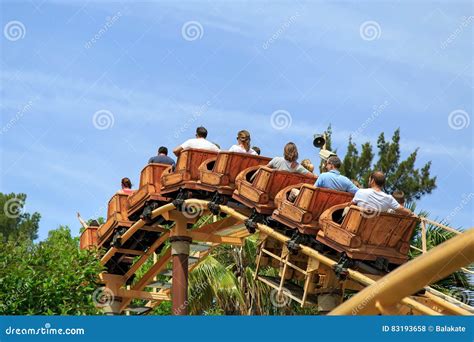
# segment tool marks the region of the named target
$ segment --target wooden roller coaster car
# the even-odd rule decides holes
[[[128,214],[129,204],[128,199],[129,195],[123,193],[117,192],[110,200],[108,204],[107,221],[102,225],[101,225],[97,231],[97,241],[98,247],[105,246],[103,247],[109,248],[113,236],[115,231],[119,228],[128,228],[132,226],[133,222],[128,220]]]
[[[345,252],[349,258],[367,261],[377,261],[377,259],[382,258],[393,264],[402,264],[408,260],[408,253],[410,246],[410,239],[414,229],[420,220],[417,216],[407,216],[394,213],[380,212],[371,212],[359,207],[352,205],[343,219],[342,223],[337,223],[341,213],[344,209],[345,205],[339,205],[331,208],[324,212],[320,218],[320,224],[323,230],[318,235],[317,239],[321,242],[340,252]]]
[[[80,237],[80,249],[92,249],[97,248],[97,231],[99,227],[95,226],[90,226],[86,228],[85,228]]]
[[[238,174],[245,169],[256,166],[269,164],[267,163],[272,159],[266,157],[234,152],[223,151],[218,153],[217,157],[203,162],[199,168],[200,174],[200,183],[197,185],[199,189],[205,190],[211,192],[217,191],[219,194],[231,197],[235,189],[235,181]]]
[[[175,196],[178,193],[183,189],[194,190],[198,190],[196,185],[199,180],[200,173],[199,170],[199,166],[205,161],[209,159],[217,157],[217,152],[199,149],[186,149],[181,152],[177,160],[175,171],[169,169],[164,171],[161,180],[161,195]]]
[[[278,192],[282,189],[288,186],[303,183],[313,184],[318,177],[313,174],[308,175],[272,169],[265,166],[255,166],[242,171],[236,178],[236,189],[233,194],[233,198],[248,207],[254,208],[257,213],[265,215],[270,215],[275,208],[274,199]]]
[[[161,178],[163,173],[165,172],[171,171],[172,166],[165,164],[148,164],[141,172],[139,189],[128,197],[129,208],[128,211],[128,217],[132,220],[138,219],[144,208],[152,203],[164,203],[169,202],[169,199],[161,195]]]
[[[333,206],[351,201],[353,197],[351,193],[322,188],[307,184],[301,184],[294,186],[289,186],[280,191],[275,198],[275,202],[278,208],[272,213],[272,218],[290,228],[297,229],[303,234],[307,234],[316,235],[320,227],[319,218],[322,213]],[[288,199],[290,193],[292,189],[298,189],[300,192],[293,202]]]

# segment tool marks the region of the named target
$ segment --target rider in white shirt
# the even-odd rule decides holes
[[[188,140],[179,146],[174,149],[173,152],[176,156],[179,156],[182,150],[192,148],[208,150],[217,152],[221,151],[216,145],[206,140],[207,134],[207,129],[201,126],[196,129],[196,137]]]
[[[251,142],[250,134],[247,130],[242,130],[238,132],[237,140],[237,144],[233,145],[229,150],[229,152],[232,152],[245,153],[253,155],[257,155],[257,152],[250,148],[250,140]]]
[[[367,209],[382,212],[387,212],[391,211],[397,213],[407,215],[412,215],[412,212],[398,203],[393,196],[387,194],[382,190],[385,184],[385,176],[380,170],[372,173],[369,179],[369,184],[370,188],[366,189],[360,189],[356,192],[352,202],[358,206]]]

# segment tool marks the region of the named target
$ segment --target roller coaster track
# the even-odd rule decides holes
[[[311,280],[322,270],[327,273],[320,279],[326,279],[325,287],[361,290],[343,303],[341,295],[329,314],[334,315],[374,314],[474,315],[474,308],[456,299],[432,289],[429,285],[474,262],[474,228],[461,233],[456,231],[456,236],[399,267],[390,273],[376,276],[362,267],[344,268],[341,276],[337,258],[333,255],[322,253],[308,246],[300,245],[298,255],[307,258],[308,269],[302,270],[292,261],[290,252],[279,256],[264,248],[268,239],[279,245],[282,251],[290,238],[270,227],[263,224],[257,224],[257,230],[261,241],[255,278],[304,305],[319,305],[317,300],[311,300],[307,290]],[[143,252],[112,247],[103,255],[101,262],[104,266],[116,253],[131,258],[135,258],[129,270],[123,275],[100,273],[100,279],[114,296],[103,308],[105,312],[110,314],[131,313],[145,314],[164,301],[173,300],[173,314],[187,314],[188,271],[192,271],[215,247],[222,244],[241,245],[250,234],[243,223],[250,217],[250,211],[244,207],[219,206],[219,215],[214,217],[208,210],[208,200],[189,199],[180,203],[175,202],[164,205],[154,210],[151,215],[152,221],[160,216],[175,223],[168,228],[153,224],[149,225],[143,220],[137,220],[120,238],[122,244],[133,237],[139,230],[153,230],[162,232],[160,237]],[[281,279],[269,279],[258,274],[265,253],[277,260],[283,268]],[[305,284],[299,292],[287,287],[285,280],[285,272],[292,267],[305,274]],[[128,285],[146,261],[154,256],[153,265],[141,276]],[[220,219],[193,229],[187,228],[203,216]],[[129,305],[134,298],[148,301],[144,306],[137,307]],[[173,277],[168,282],[159,282],[156,277],[161,274]],[[197,207],[197,214],[190,215],[183,208]],[[171,261],[173,266],[172,271],[165,268]],[[154,253],[162,247],[159,257]],[[335,291],[321,291],[327,295]]]

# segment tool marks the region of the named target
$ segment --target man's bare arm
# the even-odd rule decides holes
[[[396,210],[396,212],[400,214],[409,216],[413,215],[413,212],[407,208],[403,207],[405,206],[400,205]]]
[[[177,146],[179,147],[176,147],[173,151],[174,155],[175,154],[178,158],[180,154],[183,149],[181,146]]]
[[[87,223],[83,220],[79,212],[77,212],[77,216],[79,221],[84,228],[87,229],[88,227]]]

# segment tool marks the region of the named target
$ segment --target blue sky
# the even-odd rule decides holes
[[[403,156],[419,147],[418,167],[431,160],[433,174],[438,176],[438,189],[417,204],[437,218],[448,217],[454,227],[473,227],[473,124],[473,8],[470,2],[389,1],[379,2],[199,2],[156,2],[1,1],[1,51],[0,94],[1,192],[25,192],[28,196],[26,210],[41,212],[40,239],[60,224],[67,224],[77,233],[76,210],[87,218],[105,215],[107,201],[118,188],[121,177],[128,176],[137,184],[140,170],[159,145],[175,146],[192,136],[196,125],[205,125],[209,131],[209,139],[229,148],[239,129],[249,129],[254,143],[268,156],[280,155],[283,144],[291,140],[298,144],[301,156],[320,162],[311,143],[313,133],[321,132],[331,123],[334,131],[333,144],[343,155],[350,134],[356,133],[355,142],[375,141],[380,131],[390,137],[396,128],[401,127]],[[277,116],[287,120],[271,120]]]

